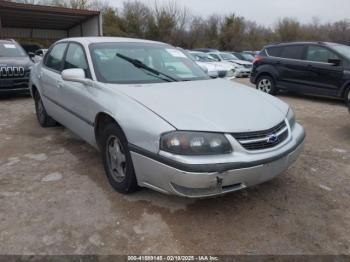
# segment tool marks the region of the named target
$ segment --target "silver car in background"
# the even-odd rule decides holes
[[[296,123],[294,113],[288,105],[276,98],[242,85],[221,79],[211,79],[190,59],[181,51],[167,44],[143,40],[120,38],[101,38],[72,38],[59,41],[52,46],[42,61],[35,65],[32,71],[30,89],[35,101],[37,119],[43,127],[53,126],[58,122],[67,127],[101,152],[105,170],[110,183],[118,192],[125,193],[135,192],[139,187],[147,187],[163,193],[189,197],[206,197],[235,191],[267,181],[284,172],[295,162],[302,151],[305,135],[303,127]]]

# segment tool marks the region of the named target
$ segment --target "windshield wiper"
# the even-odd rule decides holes
[[[117,52],[116,56],[130,63],[136,67],[137,68],[143,69],[148,71],[157,76],[161,76],[160,75],[167,77],[170,81],[174,82],[178,82],[179,80],[175,78],[164,73],[154,69],[146,65],[140,61],[139,60],[128,57],[118,53]],[[167,81],[166,79],[162,78],[160,78],[166,81]]]

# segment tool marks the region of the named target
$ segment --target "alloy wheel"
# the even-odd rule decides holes
[[[118,137],[112,135],[107,139],[106,150],[108,168],[110,169],[110,173],[115,181],[119,183],[123,182],[125,180],[126,176],[126,156],[121,143]]]
[[[262,78],[258,85],[258,90],[268,93],[270,93],[272,88],[272,84],[270,80],[265,78],[263,80]]]

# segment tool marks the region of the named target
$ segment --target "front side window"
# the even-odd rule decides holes
[[[70,43],[68,48],[64,65],[64,69],[70,69],[79,68],[84,70],[87,77],[89,76],[89,70],[88,65],[83,47],[78,44],[74,43]]]
[[[297,45],[293,46],[285,46],[281,52],[280,57],[290,59],[294,59],[301,60],[303,55],[304,46],[302,45]]]
[[[307,51],[306,60],[311,61],[317,62],[328,63],[331,61],[329,60],[340,60],[340,58],[335,53],[331,51],[326,48],[319,46],[309,46]]]
[[[23,57],[27,56],[26,52],[19,46],[17,44],[10,42],[0,42],[0,57]]]
[[[118,56],[118,54],[138,61],[150,68],[167,75],[179,81],[184,81],[210,79],[200,67],[184,53],[180,50],[164,44],[132,43],[99,43],[90,45],[90,51],[94,66],[95,72],[99,81],[107,83],[131,84],[138,83],[155,83],[167,81],[161,75],[157,75],[151,72],[133,65],[133,64]]]
[[[61,67],[63,60],[64,55],[67,45],[67,43],[60,43],[56,45],[55,45],[50,52],[47,57],[45,63],[46,66],[52,69],[57,71],[61,71]]]

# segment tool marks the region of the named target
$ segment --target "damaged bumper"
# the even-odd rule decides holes
[[[244,163],[231,163],[212,165],[200,165],[202,166],[190,165],[174,166],[163,161],[159,161],[131,150],[131,153],[139,185],[168,194],[173,194],[185,197],[198,198],[213,196],[227,193],[239,190],[268,181],[281,174],[285,171],[296,161],[303,150],[305,137],[304,130],[299,126],[297,139],[293,139],[280,151],[272,157]]]

